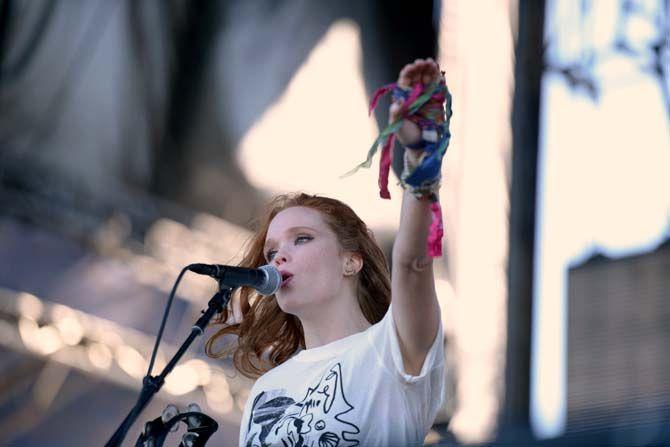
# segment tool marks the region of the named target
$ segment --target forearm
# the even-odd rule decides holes
[[[404,266],[410,267],[420,265],[432,264],[432,258],[429,257],[427,250],[427,239],[432,218],[430,208],[430,203],[427,199],[419,200],[410,193],[404,190],[401,208],[400,221],[398,230],[393,249],[393,265]]]
[[[435,337],[439,322],[439,306],[434,285],[433,258],[428,254],[426,240],[431,220],[430,205],[428,201],[416,199],[410,192],[404,192],[400,224],[393,250],[392,275],[392,297],[394,318],[397,328],[406,371],[411,374],[418,375],[426,355]]]

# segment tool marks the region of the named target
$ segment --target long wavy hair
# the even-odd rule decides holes
[[[275,296],[262,297],[252,288],[242,287],[236,291],[231,303],[235,302],[241,312],[241,321],[231,321],[232,303],[211,324],[223,326],[207,340],[205,348],[209,357],[220,358],[232,355],[234,365],[245,376],[255,378],[286,361],[301,348],[305,348],[303,328],[298,317],[281,311]],[[256,268],[266,263],[263,251],[268,228],[273,218],[284,209],[299,206],[311,208],[320,212],[328,226],[336,235],[342,249],[359,254],[363,261],[363,266],[356,276],[357,280],[356,295],[361,310],[367,321],[373,324],[381,320],[389,307],[391,295],[389,268],[383,252],[375,240],[373,234],[349,206],[335,199],[301,193],[293,193],[275,197],[266,208],[266,212],[257,222],[257,230],[247,243],[244,255],[239,267]],[[237,336],[237,343],[225,343],[223,348],[216,350],[215,343],[230,333]]]

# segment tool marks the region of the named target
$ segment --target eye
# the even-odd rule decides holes
[[[311,241],[313,238],[312,236],[304,235],[300,235],[296,237],[295,242],[296,245]]]
[[[294,245],[300,245],[310,241],[314,239],[314,237],[309,235],[303,235],[305,234],[301,235],[295,236]],[[268,250],[265,255],[266,261],[269,262],[274,258],[277,252],[277,250]]]

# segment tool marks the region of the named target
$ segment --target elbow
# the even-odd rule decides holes
[[[433,259],[428,253],[428,248],[426,242],[426,235],[418,234],[417,237],[409,238],[398,235],[394,242],[392,252],[392,265],[394,270],[399,271],[414,272],[414,273],[427,271],[432,267]]]
[[[408,272],[412,272],[416,273],[428,270],[432,267],[433,259],[432,257],[428,255],[426,251],[401,250],[395,245],[392,256],[392,261],[394,270],[402,270]]]

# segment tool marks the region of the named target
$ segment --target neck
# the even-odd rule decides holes
[[[338,299],[333,301],[334,304],[326,309],[319,309],[318,313],[314,315],[299,317],[303,328],[305,340],[306,349],[310,349],[325,345],[332,342],[363,331],[370,327],[371,325],[364,316],[354,294],[347,299]]]

